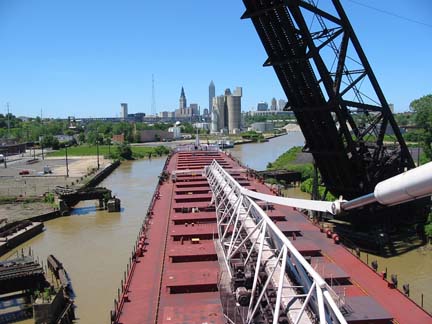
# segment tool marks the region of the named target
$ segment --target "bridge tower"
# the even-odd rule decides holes
[[[357,37],[339,0],[323,1],[307,0],[285,0],[265,1],[243,0],[246,10],[242,17],[251,19],[268,55],[264,65],[273,67],[289,101],[287,106],[295,115],[306,140],[305,151],[312,153],[325,187],[335,196],[342,196],[346,199],[352,199],[372,191],[377,183],[414,167],[414,163],[387,102]],[[360,219],[356,226],[378,224],[385,230],[397,223],[412,224],[425,221],[424,202],[406,204],[396,208],[380,208],[376,205],[361,211],[355,211],[362,217],[355,217],[351,214],[346,219],[354,223]],[[388,133],[394,135],[394,144],[384,143],[384,136]]]

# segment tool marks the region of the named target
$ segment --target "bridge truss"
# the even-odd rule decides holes
[[[324,1],[308,0],[243,0],[246,10],[242,18],[250,18],[269,56],[263,66],[273,66],[283,89],[288,99],[286,110],[292,110],[296,117],[306,140],[305,151],[312,153],[325,187],[336,196],[341,196],[349,200],[372,191],[377,183],[414,167],[414,163],[382,91],[357,37],[339,0]],[[414,223],[420,219],[424,221],[424,213],[420,207],[413,213],[413,205],[404,211],[387,210],[387,217],[368,217],[371,213],[369,209],[362,216],[362,222],[367,224],[387,220],[394,214],[402,214],[405,222]],[[394,134],[394,144],[390,145],[384,144],[384,137],[386,133]]]
[[[242,323],[253,323],[265,320],[274,324],[286,322],[295,323],[314,323],[317,317],[320,323],[347,323],[341,311],[348,311],[343,302],[319,274],[314,269],[259,206],[247,195],[249,191],[243,188],[214,160],[211,165],[206,168],[205,172],[213,194],[213,201],[216,207],[218,235],[224,261],[231,280],[231,289],[235,293],[238,307],[246,309],[245,316]]]

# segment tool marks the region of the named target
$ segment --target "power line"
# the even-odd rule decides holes
[[[383,9],[378,8],[365,4],[355,0],[347,0],[349,1],[360,6],[391,16],[403,20],[425,26],[431,28],[432,28],[432,25],[427,23],[422,22],[414,19],[403,16]]]

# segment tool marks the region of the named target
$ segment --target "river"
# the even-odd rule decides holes
[[[265,170],[269,162],[272,162],[289,149],[294,146],[304,146],[304,138],[301,132],[291,132],[286,135],[277,137],[272,139],[268,142],[237,145],[233,148],[228,150],[232,153],[232,155],[241,161],[247,166],[258,171]]]
[[[50,254],[57,256],[64,265],[71,277],[76,296],[76,313],[80,324],[109,323],[109,311],[113,306],[113,302],[140,226],[143,221],[149,202],[165,160],[161,158],[124,163],[100,185],[110,188],[122,201],[122,213],[109,213],[96,209],[94,201],[79,204],[73,215],[56,219],[45,223],[46,231],[19,247],[26,249],[30,246],[38,257],[44,260]],[[389,266],[389,273],[399,273],[399,283],[410,282],[413,297],[418,301],[419,292],[413,292],[420,286],[425,295],[425,307],[432,311],[432,283],[429,279],[432,268],[432,251],[428,247],[397,257],[379,261],[380,268]],[[304,141],[302,134],[297,131],[287,135],[275,138],[266,143],[246,144],[237,146],[229,151],[246,165],[257,170],[264,170],[268,162],[273,161],[292,146],[303,145]],[[34,321],[26,321],[22,324],[30,324]],[[298,195],[296,188],[291,192]],[[369,262],[373,259],[370,255]]]

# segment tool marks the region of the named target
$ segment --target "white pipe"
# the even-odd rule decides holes
[[[374,195],[379,203],[386,205],[394,205],[432,195],[432,162],[429,163],[408,171],[396,176],[383,181],[377,184],[374,191]]]

